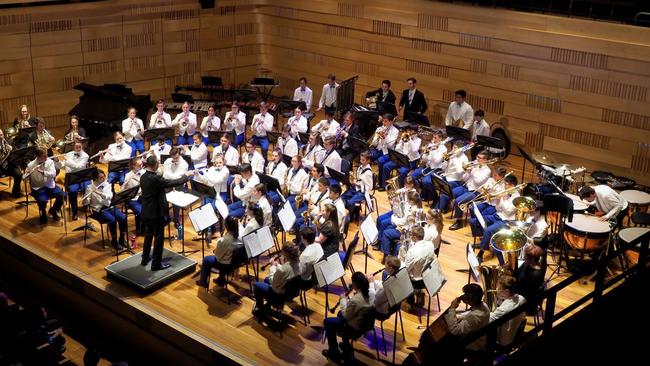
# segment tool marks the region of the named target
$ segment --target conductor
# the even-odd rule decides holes
[[[146,171],[142,176],[140,180],[142,209],[141,217],[145,225],[145,235],[141,265],[145,266],[151,261],[151,270],[154,271],[165,269],[171,266],[167,263],[162,264],[162,257],[164,234],[164,227],[169,221],[169,211],[165,189],[181,185],[187,182],[191,173],[187,173],[179,179],[169,180],[165,179],[158,174],[159,162],[156,157],[152,155],[147,158],[146,163]],[[155,236],[153,256],[150,255],[152,241]]]

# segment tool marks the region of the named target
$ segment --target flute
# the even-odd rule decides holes
[[[334,314],[336,310],[339,306],[341,302],[341,298],[340,297],[338,301],[334,306],[334,307],[329,310],[331,314]],[[349,297],[350,293],[354,290],[351,288],[345,293],[344,297]]]

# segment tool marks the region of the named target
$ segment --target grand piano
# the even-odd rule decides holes
[[[102,86],[97,86],[85,83],[80,83],[73,88],[84,92],[76,106],[70,110],[69,115],[77,115],[80,119],[80,124],[85,130],[89,138],[94,139],[100,138],[108,135],[117,130],[121,130],[121,121],[126,118],[129,107],[136,107],[138,117],[143,120],[145,127],[148,123],[147,116],[148,112],[153,106],[149,95],[135,95],[132,91],[132,89],[120,84],[105,84]]]

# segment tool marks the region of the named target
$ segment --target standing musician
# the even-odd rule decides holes
[[[54,221],[59,221],[58,213],[62,206],[65,193],[55,184],[56,172],[54,161],[49,158],[45,149],[38,147],[35,150],[35,159],[28,164],[23,175],[23,179],[30,179],[30,183],[32,192],[32,196],[36,199],[39,208],[40,218],[40,224],[47,224],[46,206],[50,198],[55,198],[55,202],[51,207],[48,212]]]
[[[347,210],[350,212],[351,216],[356,216],[355,207],[357,203],[366,202],[365,192],[371,193],[374,186],[374,181],[372,169],[370,165],[370,151],[364,151],[359,156],[359,166],[356,171],[356,174],[350,175],[350,186],[342,196],[343,200],[345,201]]]
[[[289,125],[285,125],[282,130],[282,135],[278,139],[276,144],[276,148],[279,149],[282,155],[293,156],[298,156],[298,145],[295,139],[291,137],[291,129]]]
[[[184,153],[190,155],[192,163],[194,169],[202,169],[207,167],[208,163],[208,157],[209,153],[207,147],[203,141],[202,136],[200,132],[195,132],[193,136],[192,135],[193,143],[191,146],[183,145]]]
[[[86,188],[83,204],[89,206],[93,213],[94,218],[101,223],[108,225],[111,236],[111,245],[117,249],[121,247],[126,248],[127,246],[125,238],[126,232],[126,218],[123,212],[119,209],[115,207],[110,207],[111,202],[113,195],[111,184],[106,183],[106,174],[101,170],[96,170],[93,176],[93,181]],[[117,234],[117,229],[118,223],[120,233],[118,241]]]
[[[141,176],[144,174],[143,163],[142,159],[136,157],[131,160],[130,165],[130,171],[126,174],[124,183],[122,186],[122,190],[129,189],[140,185]],[[141,219],[142,205],[140,197],[141,191],[139,188],[138,194],[127,203],[127,208],[131,210],[135,215],[136,234],[140,236],[144,232],[143,227],[143,223]]]
[[[212,161],[214,162],[217,157],[222,156],[224,160],[224,165],[235,166],[239,166],[239,153],[237,149],[231,145],[231,137],[229,133],[224,133],[220,139],[220,145],[214,148],[212,152]]]
[[[219,144],[216,143],[209,143],[209,132],[214,131],[219,131],[221,128],[221,120],[215,113],[215,108],[213,104],[208,107],[208,113],[206,117],[204,117],[201,123],[200,128],[202,134],[203,142],[207,145],[209,144],[215,147]]]
[[[336,112],[336,98],[338,89],[340,85],[336,81],[336,76],[333,74],[329,74],[327,78],[329,82],[323,85],[321,97],[319,101],[319,106],[317,111],[321,111],[324,107],[326,112]]]
[[[319,133],[311,133],[309,139],[308,144],[302,147],[303,165],[308,168],[311,168],[316,163],[322,161],[323,157],[325,153],[323,148],[321,145],[321,139]]]
[[[335,148],[336,146],[336,141],[334,136],[328,136],[324,141],[324,151],[322,155],[322,159],[320,162],[324,167],[333,169],[341,173],[341,158]],[[330,175],[326,168],[326,176],[330,176]],[[336,182],[334,179],[332,182]]]
[[[164,227],[169,221],[169,210],[166,198],[165,189],[184,184],[188,181],[189,172],[175,180],[167,180],[158,174],[159,163],[155,156],[149,156],[146,161],[146,171],[140,179],[142,208],[141,217],[145,224],[145,236],[143,248],[141,264],[146,266],[151,260],[151,270],[154,271],[171,267],[169,263],[162,263],[162,259],[164,234]],[[150,255],[152,242],[155,237],[153,256]]]
[[[132,154],[132,150],[131,146],[125,143],[123,134],[118,131],[113,134],[115,142],[109,145],[107,149],[100,152],[100,162],[107,163],[120,160],[129,159]],[[123,184],[126,170],[121,170],[119,171],[109,172],[108,177],[108,182],[112,184],[116,183]]]
[[[270,309],[272,304],[276,304],[284,301],[287,283],[291,280],[300,275],[299,260],[300,253],[299,249],[296,245],[285,243],[282,249],[282,256],[284,259],[284,264],[277,263],[275,260],[271,264],[269,276],[262,282],[256,282],[254,286],[255,306],[252,313],[259,318],[263,318]]]
[[[313,97],[313,93],[311,89],[307,85],[307,80],[304,76],[299,79],[299,87],[295,88],[293,99],[295,101],[304,101],[306,105],[306,109],[308,112],[311,108]]]
[[[412,178],[419,179],[421,176],[422,188],[422,199],[428,201],[437,200],[438,196],[434,188],[433,179],[431,175],[432,172],[441,172],[445,166],[446,163],[443,158],[448,149],[443,143],[443,130],[435,130],[430,144],[423,149],[423,154],[420,160],[420,167],[414,170],[411,174]]]
[[[188,164],[181,156],[179,147],[173,147],[170,152],[170,158],[166,159],[163,165],[163,178],[167,180],[179,180],[184,176],[188,175]],[[173,221],[177,229],[181,225],[179,216],[180,208],[174,205],[173,208]],[[176,184],[179,190],[185,191],[187,187],[183,184]]]
[[[378,223],[379,239],[379,244],[380,250],[384,253],[384,257],[390,255],[395,255],[399,249],[399,245],[394,245],[401,238],[401,232],[411,225],[409,222],[409,216],[415,218],[416,212],[417,210],[421,210],[421,200],[419,194],[416,192],[410,192],[406,194],[406,200],[403,205],[403,211],[399,217],[397,212],[391,215],[389,223],[383,222]]]
[[[472,141],[477,141],[477,136],[490,136],[490,125],[484,120],[485,112],[480,109],[474,112],[474,117],[469,129],[472,133]],[[475,145],[470,151],[470,157],[473,161],[479,152],[484,148],[479,145]]]
[[[131,146],[132,152],[132,157],[134,157],[137,149],[137,153],[143,153],[145,149],[144,148],[144,141],[143,139],[144,127],[143,123],[141,119],[137,118],[136,114],[137,112],[135,108],[131,107],[128,110],[128,117],[122,121],[122,132],[124,135],[126,142]]]
[[[85,129],[79,126],[79,118],[75,115],[70,116],[70,123],[69,128],[66,132],[63,139],[67,142],[73,142],[78,140],[87,138],[86,134]]]
[[[336,132],[340,125],[334,118],[334,111],[326,111],[325,114],[326,119],[322,120],[312,127],[311,130],[313,132],[317,132],[321,135],[323,139],[325,139],[330,136],[336,136]]]
[[[342,159],[352,162],[357,155],[362,152],[359,148],[359,144],[353,143],[350,138],[351,137],[359,138],[360,132],[360,128],[354,120],[352,112],[347,112],[344,117],[344,122],[337,131],[336,136],[338,144],[338,152]]]
[[[374,295],[374,306],[376,311],[384,317],[390,313],[390,306],[388,298],[384,288],[383,283],[385,281],[390,277],[395,275],[401,269],[401,262],[399,258],[395,256],[387,256],[385,262],[385,267],[382,273],[381,281],[375,279],[373,274],[366,275],[370,285],[370,293]]]
[[[307,133],[308,129],[308,122],[301,109],[296,107],[294,110],[294,115],[288,119],[287,124],[284,126],[289,126],[291,131],[291,136],[296,139],[296,140],[299,145],[303,145],[300,141],[299,133]]]
[[[209,283],[210,276],[213,268],[219,269],[219,275],[215,282],[220,286],[224,286],[226,282],[226,274],[233,270],[232,266],[233,254],[236,249],[241,248],[241,244],[238,240],[239,234],[238,220],[233,217],[226,217],[225,222],[226,233],[218,240],[212,255],[204,257],[200,271],[200,276],[196,283],[198,286],[207,288]]]
[[[88,154],[83,149],[83,144],[78,140],[74,142],[74,150],[65,154],[65,158],[64,165],[66,174],[72,173],[86,168],[88,164],[89,158]],[[78,183],[72,184],[67,187],[68,199],[70,205],[73,221],[78,219],[78,192],[86,192],[86,187],[89,185],[90,181],[86,181]]]
[[[236,135],[235,140],[232,144],[236,147],[243,144],[246,140],[245,136],[246,118],[245,113],[240,111],[237,104],[233,104],[230,111],[227,112],[224,119],[223,127],[226,132],[230,132],[234,130]]]
[[[18,129],[36,126],[36,117],[31,116],[29,110],[28,106],[23,104],[19,108],[18,115],[14,118],[13,125],[16,129]]]
[[[234,176],[233,181],[234,188],[232,188],[232,194],[237,200],[230,204],[228,208],[230,216],[241,217],[244,215],[244,208],[250,204],[253,188],[260,183],[259,177],[257,175],[253,170],[250,164],[244,163],[239,168],[241,173]]]
[[[51,149],[50,149],[55,140],[51,133],[46,129],[45,121],[40,117],[36,117],[36,130],[30,134],[30,140],[38,147],[44,148],[48,152],[48,156],[52,155]]]
[[[194,179],[199,182],[206,184],[214,188],[216,193],[221,196],[223,202],[229,202],[228,191],[228,181],[230,176],[230,172],[224,165],[224,158],[218,155],[213,161],[213,166],[205,171],[194,170]],[[215,197],[205,197],[204,203],[210,203],[216,210]]]
[[[590,205],[592,212],[595,207],[595,213],[601,221],[616,220],[617,225],[620,225],[627,212],[628,202],[619,194],[607,185],[599,185],[595,186],[584,186],[579,189],[579,197]]]
[[[322,246],[318,243],[315,242],[316,233],[314,229],[310,227],[304,227],[299,230],[300,242],[299,246],[302,250],[299,259],[300,274],[303,281],[312,281],[315,279],[313,275],[314,271],[314,264],[322,258],[324,253]]]
[[[172,128],[172,120],[170,114],[164,111],[165,103],[163,99],[159,99],[156,103],[156,111],[151,114],[150,120],[148,128],[151,129],[168,128]],[[170,138],[165,139],[165,143],[171,146],[173,143]],[[151,140],[151,145],[156,144],[156,141]],[[159,155],[157,158],[160,159]]]
[[[467,202],[475,198],[480,192],[477,191],[478,188],[483,186],[491,177],[491,170],[487,164],[489,153],[483,149],[477,156],[475,163],[469,170],[464,173],[463,178],[466,184],[455,187],[452,191],[456,201],[454,209],[454,214],[455,222],[450,226],[449,230],[457,230],[463,227],[463,222],[462,218],[463,214],[459,207],[460,204]]]
[[[391,160],[388,151],[389,149],[393,149],[399,136],[399,131],[393,124],[394,116],[388,112],[381,117],[382,122],[382,126],[377,128],[373,136],[369,145],[376,147],[371,149],[371,157],[373,161],[377,161],[379,172],[383,171],[383,165]]]
[[[377,102],[384,102],[392,104],[395,104],[396,100],[395,94],[390,90],[391,86],[391,80],[383,80],[380,88],[375,92],[367,93],[370,95],[374,94],[377,98]]]
[[[197,119],[196,114],[190,111],[190,105],[187,101],[182,104],[182,111],[178,113],[172,122],[172,126],[178,127],[177,145],[188,145],[192,143],[192,135],[194,134],[197,127]]]
[[[455,100],[450,103],[445,119],[445,125],[448,126],[453,125],[457,125],[457,122],[462,122],[462,128],[469,129],[472,124],[474,115],[472,107],[465,101],[466,95],[466,91],[462,89],[455,91]]]
[[[411,113],[424,114],[428,108],[424,94],[420,91],[416,89],[416,79],[412,77],[407,80],[407,89],[403,91],[399,104],[398,115],[404,108],[404,119],[408,119],[407,113]]]
[[[285,178],[287,175],[288,168],[284,163],[282,159],[282,154],[280,149],[276,148],[272,154],[272,160],[268,164],[266,168],[266,174],[278,180],[280,184],[281,190],[284,189],[285,182]],[[279,203],[281,199],[278,193],[274,191],[270,191],[268,192],[274,204]]]
[[[11,176],[13,180],[12,195],[15,199],[21,197],[21,190],[20,185],[22,180],[21,178],[22,174],[19,167],[15,164],[13,162],[9,162],[8,158],[13,148],[9,142],[5,139],[4,132],[0,128],[0,175],[5,176]]]
[[[484,327],[489,324],[490,315],[490,311],[486,304],[482,302],[484,292],[480,285],[472,283],[462,287],[463,294],[452,301],[447,311],[443,316],[451,334],[458,336],[465,336],[474,332]],[[484,351],[486,344],[486,336],[483,336],[466,346],[465,352],[465,357],[476,362],[477,358],[472,356],[476,353]],[[456,311],[461,301],[465,303],[471,308],[461,315],[457,315]]]
[[[254,172],[264,172],[264,166],[265,160],[263,156],[256,150],[254,142],[251,140],[247,141],[245,146],[246,148],[246,153],[242,157],[242,164],[250,164]]]
[[[274,118],[268,111],[268,104],[265,102],[260,102],[260,113],[253,116],[253,119],[251,124],[252,134],[252,138],[248,140],[261,147],[262,155],[265,162],[268,158],[268,153],[269,141],[267,136],[267,132],[272,131],[274,123]]]
[[[404,184],[404,180],[408,172],[415,169],[418,159],[420,159],[420,150],[421,140],[417,135],[418,128],[417,125],[412,124],[406,127],[406,138],[400,138],[395,147],[396,151],[407,156],[409,160],[409,166],[408,168],[400,166],[395,162],[391,160],[387,161],[380,172],[380,184],[385,190],[386,185],[386,181],[390,176],[393,170],[398,169],[400,186]]]
[[[296,196],[303,193],[303,189],[307,186],[307,182],[309,177],[302,165],[302,157],[299,155],[293,155],[291,162],[291,168],[287,171],[284,183],[288,196],[284,198],[289,201],[296,212]]]
[[[159,135],[154,143],[151,144],[149,151],[153,153],[159,161],[161,159],[161,155],[169,155],[172,147],[166,141],[164,137],[165,136]]]
[[[454,143],[455,148],[448,153],[449,159],[443,173],[443,175],[453,191],[453,189],[464,184],[463,177],[465,171],[463,167],[469,160],[462,150],[464,142],[457,139]],[[447,194],[443,193],[440,198],[435,207],[435,208],[447,213],[448,205],[451,199]]]

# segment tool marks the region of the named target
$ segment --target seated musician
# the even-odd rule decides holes
[[[394,115],[387,113],[381,117],[382,125],[376,129],[369,145],[374,148],[370,148],[371,154],[371,159],[377,162],[379,170],[379,172],[383,171],[383,165],[391,160],[388,151],[388,150],[394,148],[399,136],[399,130],[393,125]]]
[[[221,196],[223,202],[228,202],[229,199],[228,194],[228,182],[230,174],[229,170],[224,165],[223,157],[217,156],[213,163],[214,165],[205,171],[194,170],[194,179],[199,182],[205,184],[214,188],[216,193]],[[216,209],[214,197],[205,197],[204,204],[207,203],[211,204]]]
[[[365,275],[361,272],[355,272],[352,276],[352,286],[351,288],[354,293],[349,299],[343,294],[340,300],[340,310],[337,317],[329,317],[324,320],[324,326],[328,342],[328,349],[322,351],[323,355],[334,362],[339,364],[342,360],[351,361],[353,355],[353,351],[349,342],[349,334],[346,332],[347,328],[358,331],[363,326],[362,321],[369,310],[373,307],[374,300],[369,290],[369,282]],[[341,351],[337,342],[337,334],[341,334],[342,340],[343,348]]]
[[[118,131],[113,134],[115,142],[109,145],[107,149],[100,152],[100,162],[104,163],[108,163],[112,161],[117,161],[131,158],[132,154],[132,150],[131,146],[125,143],[123,134]],[[124,177],[126,173],[126,169],[116,171],[108,172],[108,182],[111,184],[119,183],[121,185],[124,181]]]
[[[200,271],[200,276],[196,283],[199,287],[208,287],[210,276],[213,268],[219,269],[219,275],[215,282],[221,286],[225,285],[225,277],[232,269],[233,252],[243,244],[238,240],[239,234],[238,220],[230,216],[225,219],[225,229],[226,231],[222,237],[218,239],[212,255],[204,257]]]
[[[193,143],[192,145],[183,145],[184,153],[190,156],[192,163],[194,169],[203,169],[207,168],[208,162],[208,157],[209,153],[207,147],[203,141],[202,136],[198,131],[192,135]]]
[[[145,172],[142,159],[138,158],[133,158],[130,163],[130,171],[126,174],[124,183],[121,188],[124,190],[132,188],[140,185],[140,178]],[[139,188],[138,194],[127,203],[127,208],[131,210],[135,215],[136,234],[140,236],[144,234],[144,224],[140,216],[142,209],[142,204],[140,198],[141,191]]]
[[[529,220],[530,225],[526,232],[526,235],[528,239],[526,245],[530,245],[534,244],[536,239],[538,240],[542,239],[547,236],[548,225],[545,219],[545,217],[542,211],[543,209],[543,202],[536,202],[534,207],[529,213]]]
[[[498,319],[526,303],[526,299],[522,296],[516,293],[516,279],[509,275],[504,275],[499,277],[497,287],[497,301],[498,307],[490,313],[490,323]],[[522,321],[525,321],[526,313],[521,313],[502,325],[497,330],[497,344],[505,348],[514,341],[516,334]]]
[[[618,226],[621,224],[623,219],[627,213],[628,202],[619,194],[607,185],[598,185],[596,186],[585,186],[581,187],[578,194],[580,198],[591,206],[591,212],[595,209],[595,213],[601,221],[615,220]]]
[[[245,163],[239,167],[240,174],[236,174],[233,178],[233,186],[232,191],[233,201],[235,197],[237,200],[228,206],[229,214],[235,217],[242,217],[244,214],[244,209],[248,204],[251,199],[253,188],[260,183],[259,177],[257,175],[252,169],[250,165]]]
[[[484,231],[480,243],[480,250],[477,257],[481,262],[483,258],[483,252],[490,248],[490,241],[493,235],[494,234],[506,226],[506,220],[514,220],[516,216],[516,209],[513,203],[514,198],[519,197],[519,192],[515,191],[500,195],[498,204],[496,206],[496,215],[487,215],[484,217],[487,227]],[[514,188],[517,184],[517,179],[514,175],[510,175],[506,177],[505,176],[504,185],[505,190]],[[504,265],[503,257],[500,251],[494,250],[500,265]]]
[[[323,148],[321,145],[321,136],[317,133],[311,133],[309,139],[308,144],[302,147],[303,165],[308,168],[314,167],[314,164],[321,162],[325,153]]]
[[[269,226],[272,224],[273,214],[272,216],[273,210],[271,200],[268,196],[268,192],[265,184],[261,183],[255,185],[252,191],[251,196],[249,203],[254,203],[259,206],[262,210],[264,214],[264,226]]]
[[[74,150],[65,154],[65,161],[63,162],[66,174],[72,173],[86,168],[88,164],[89,155],[83,150],[81,142],[77,140],[74,144]],[[72,219],[73,221],[78,219],[78,192],[85,192],[87,185],[91,182],[87,181],[71,184],[67,188],[68,198],[72,215]]]
[[[477,136],[490,136],[490,125],[484,120],[485,112],[480,109],[475,111],[471,125],[470,124],[469,129],[472,133],[472,141],[477,141]],[[475,145],[470,151],[470,159],[474,160],[479,152],[484,148],[479,145]]]
[[[339,226],[341,233],[343,233],[344,227],[344,221],[348,213],[343,200],[341,197],[342,190],[340,185],[338,183],[329,185],[329,197],[323,201],[325,203],[329,203],[335,206],[337,211],[337,215]]]
[[[333,254],[338,252],[340,239],[341,239],[338,218],[338,211],[334,205],[330,203],[324,203],[322,208],[315,219],[316,227],[319,234],[315,240],[318,243],[323,247],[324,258],[326,258]]]
[[[32,127],[36,126],[36,117],[31,116],[28,106],[23,104],[19,108],[18,115],[14,118],[13,125],[16,129],[20,129],[25,128]]]
[[[435,189],[431,172],[441,173],[445,166],[444,155],[447,151],[447,147],[442,143],[444,134],[442,130],[434,130],[431,143],[422,149],[423,153],[420,160],[419,168],[415,169],[410,175],[417,180],[421,178],[422,186],[422,199],[428,201],[437,201],[438,195]]]
[[[280,149],[281,155],[294,156],[298,156],[298,145],[295,139],[291,137],[291,128],[287,125],[285,125],[282,130],[282,135],[278,139],[276,145],[276,149]]]
[[[334,115],[335,115],[334,111],[326,111],[325,114],[326,119],[322,120],[310,128],[312,132],[317,132],[321,135],[323,139],[325,139],[330,136],[336,136],[336,132],[339,127],[339,123],[334,119]]]
[[[337,150],[342,159],[352,162],[356,156],[363,151],[359,148],[359,144],[352,142],[351,137],[359,138],[361,133],[360,128],[353,118],[352,112],[347,112],[344,117],[344,123],[339,128],[337,132],[337,140],[339,143]]]
[[[265,102],[260,102],[260,113],[253,116],[253,119],[251,125],[252,133],[251,142],[261,147],[262,156],[266,162],[268,158],[269,139],[268,141],[267,132],[273,131],[274,122],[274,118],[268,111],[268,104]]]
[[[126,231],[126,218],[122,211],[116,207],[110,207],[111,201],[113,194],[110,184],[107,183],[105,173],[101,170],[97,170],[94,176],[91,184],[87,186],[84,199],[83,204],[89,206],[93,213],[93,217],[100,222],[108,225],[111,236],[111,244],[114,248],[127,247],[125,239]],[[118,241],[117,234],[117,225],[119,224],[120,235]]]
[[[79,119],[75,114],[70,117],[70,123],[69,127],[64,136],[64,140],[67,142],[73,142],[79,139],[85,139],[87,136],[84,128],[79,126]]]
[[[170,155],[170,152],[172,147],[166,141],[164,136],[163,135],[159,135],[156,140],[154,144],[153,140],[149,150],[149,151],[153,153],[159,161],[161,159],[161,155]]]
[[[298,194],[302,194],[303,190],[307,185],[309,177],[302,165],[302,157],[299,155],[293,155],[291,162],[291,168],[287,170],[284,182],[288,196],[284,198],[289,201],[296,212],[295,199]]]
[[[197,127],[197,119],[196,114],[190,111],[190,105],[187,101],[182,104],[182,111],[178,113],[172,122],[172,126],[178,128],[177,145],[188,145],[192,144],[192,135],[194,134]]]
[[[334,136],[328,136],[324,141],[324,152],[322,158],[320,162],[326,168],[325,175],[329,177],[330,175],[327,168],[331,168],[341,173],[341,158],[335,148],[336,146],[336,141]],[[336,182],[336,180],[332,179],[332,183]],[[342,173],[347,173],[346,171]]]
[[[48,156],[52,155],[51,147],[55,140],[54,136],[46,129],[46,125],[44,119],[40,117],[36,117],[36,130],[30,134],[30,140],[35,146],[47,149]]]
[[[238,104],[233,104],[230,111],[227,112],[224,118],[223,128],[227,132],[235,131],[235,140],[231,143],[236,147],[237,147],[245,143],[245,137],[246,117],[245,113],[240,111]]]
[[[303,204],[298,207],[295,201],[293,207],[295,210],[297,215],[300,215],[306,208],[308,202],[315,198],[312,196],[318,197],[320,193],[318,183],[319,179],[324,176],[324,168],[321,164],[316,164],[309,170],[309,174],[306,180],[301,192],[303,200]]]
[[[222,156],[224,160],[224,164],[230,166],[239,166],[239,153],[237,149],[231,145],[231,138],[230,134],[223,134],[220,139],[220,145],[214,148],[212,152],[212,161],[214,162],[217,156]]]
[[[406,177],[404,187],[397,190],[395,194],[404,196],[405,197],[411,192],[419,193],[418,190],[417,184],[413,178],[409,176]],[[392,210],[378,216],[377,221],[377,225],[378,229],[382,229],[391,224],[391,219],[393,215],[393,209],[396,207],[391,207]]]
[[[167,128],[172,128],[172,120],[170,114],[164,111],[165,104],[164,100],[160,99],[156,103],[156,111],[151,114],[150,120],[148,128],[150,129]],[[171,145],[171,141],[166,142]]]
[[[438,210],[432,209],[428,209],[425,214],[424,235],[424,240],[433,242],[434,247],[437,251],[442,241],[441,237],[442,231],[444,227],[442,213]]]
[[[35,159],[28,164],[23,175],[23,179],[29,178],[32,192],[31,193],[36,200],[39,208],[40,218],[40,224],[47,224],[47,219],[46,210],[47,204],[50,198],[55,198],[55,201],[47,213],[51,216],[54,221],[57,221],[61,218],[57,215],[63,204],[65,193],[55,184],[56,172],[54,161],[47,157],[47,151],[39,147],[35,149]]]
[[[288,119],[286,126],[290,127],[290,132],[291,136],[295,139],[299,146],[303,145],[302,144],[299,137],[299,133],[307,133],[309,128],[307,119],[303,114],[302,110],[299,108],[295,108],[293,112],[295,114]]]
[[[264,224],[264,211],[257,205],[252,203],[246,206],[246,211],[245,216],[240,222],[238,230],[239,234],[238,239],[241,241],[243,237],[251,233],[256,230],[260,229]]]
[[[429,264],[433,262],[436,258],[434,245],[432,241],[424,240],[425,234],[424,228],[418,225],[414,225],[411,229],[410,245],[398,245],[398,256],[402,262],[408,273],[416,293],[407,300],[412,304],[424,304],[424,297],[421,290],[425,288],[422,278],[422,274]]]
[[[4,176],[8,176],[12,177],[13,181],[12,191],[12,195],[15,199],[21,197],[21,187],[20,187],[22,179],[21,178],[22,174],[19,167],[13,162],[9,162],[9,156],[14,147],[5,139],[4,131],[0,130],[0,175]]]
[[[294,90],[293,101],[304,101],[306,105],[306,109],[308,112],[311,108],[313,97],[313,93],[311,89],[307,85],[307,80],[304,76],[299,79],[299,86]]]
[[[303,248],[299,258],[299,266],[301,278],[305,281],[310,281],[314,280],[313,274],[314,272],[314,264],[322,258],[324,253],[321,244],[315,242],[316,234],[315,230],[313,228],[305,226],[299,230],[300,242],[299,248]]]
[[[169,180],[174,180],[182,178],[188,171],[188,164],[181,156],[180,149],[177,147],[173,147],[170,152],[170,157],[163,163],[163,178]],[[173,221],[177,228],[181,225],[179,216],[180,208],[174,205],[173,208]],[[186,191],[187,189],[185,184],[175,187],[175,190]]]
[[[356,217],[358,214],[355,209],[356,204],[366,201],[365,194],[367,191],[371,195],[374,185],[374,181],[372,169],[370,165],[370,152],[366,151],[361,153],[359,156],[359,166],[356,171],[356,174],[351,174],[350,179],[350,186],[342,196],[347,208],[351,215]]]
[[[457,139],[454,143],[455,149],[447,153],[449,157],[442,175],[449,185],[451,189],[455,188],[464,184],[463,177],[465,171],[463,168],[464,164],[468,163],[468,158],[462,150],[464,142]],[[436,204],[435,208],[447,213],[449,203],[451,199],[448,195],[443,193],[444,194],[440,194],[440,199]]]
[[[203,141],[206,146],[210,145],[215,148],[219,143],[213,143],[209,142],[209,132],[218,131],[221,129],[221,120],[215,113],[215,109],[214,105],[210,105],[207,112],[207,116],[203,118],[200,127],[201,132]]]
[[[279,148],[276,148],[272,154],[272,160],[268,164],[266,170],[266,174],[278,180],[279,184],[280,182],[281,189],[284,184],[288,169],[284,163],[282,159],[282,154]],[[269,191],[269,196],[274,204],[279,203],[281,199],[278,193],[274,191]]]
[[[529,306],[527,310],[527,315],[534,315],[537,311],[537,307],[541,301],[535,298],[544,291],[546,264],[543,258],[545,253],[543,248],[534,244],[526,246],[523,250],[524,256],[524,261],[522,265],[517,268],[514,274],[516,281],[515,292],[523,296],[529,302]]]
[[[445,126],[456,126],[458,121],[462,122],[460,126],[468,130],[472,123],[474,114],[473,109],[465,100],[467,94],[465,90],[456,90],[455,93],[455,100],[450,103],[445,119]]]
[[[418,125],[409,125],[406,129],[409,138],[405,140],[399,139],[395,147],[395,150],[400,153],[407,156],[409,161],[409,168],[398,165],[395,161],[390,160],[383,164],[383,168],[380,172],[380,184],[385,190],[386,181],[390,176],[392,171],[397,169],[399,173],[399,179],[400,185],[403,185],[406,176],[408,172],[415,169],[418,159],[420,159],[420,153],[419,151],[421,143],[421,139],[417,136]]]
[[[265,160],[263,156],[256,150],[255,145],[252,140],[247,141],[245,146],[247,151],[242,155],[242,164],[250,164],[254,172],[264,172],[264,166]]]
[[[462,203],[465,203],[473,199],[480,193],[477,189],[483,186],[490,178],[492,174],[490,167],[486,165],[488,158],[488,152],[484,150],[478,154],[477,158],[467,169],[462,178],[465,182],[466,186],[462,185],[455,187],[452,191],[456,201],[454,208],[454,214],[455,222],[450,226],[449,230],[457,230],[463,227],[463,213],[458,206]]]
[[[136,117],[137,112],[135,108],[131,107],[128,110],[128,117],[122,121],[121,130],[124,136],[126,142],[131,146],[132,152],[132,157],[134,157],[137,149],[137,153],[144,153],[144,139],[143,141],[144,126],[142,120]]]
[[[383,286],[383,282],[391,276],[393,276],[401,269],[401,262],[399,258],[395,256],[387,256],[385,260],[385,267],[382,273],[381,281],[375,279],[374,275],[370,274],[367,277],[370,287],[370,294],[374,293],[374,302],[373,304],[378,314],[378,318],[386,318],[390,311],[388,298]]]
[[[329,179],[321,176],[316,182],[315,184],[311,185],[306,194],[305,201],[307,204],[297,209],[296,216],[295,229],[299,230],[303,225],[307,224],[302,216],[302,214],[306,209],[310,217],[315,217],[319,212],[321,203],[325,201],[329,196]]]
[[[282,256],[284,260],[284,264],[280,264],[274,260],[270,266],[269,275],[263,282],[257,282],[253,285],[255,300],[255,306],[252,313],[257,317],[264,317],[267,312],[270,311],[271,305],[284,301],[284,295],[286,291],[286,286],[289,281],[300,275],[299,260],[300,253],[298,246],[288,243],[284,243],[282,250]]]
[[[465,336],[474,332],[488,325],[490,320],[490,310],[482,300],[484,292],[480,285],[472,283],[462,287],[463,294],[452,301],[446,313],[443,315],[448,327],[450,333],[457,336]],[[479,358],[486,345],[486,335],[467,345],[465,349],[465,357],[475,361]],[[459,315],[458,316],[456,311],[461,301],[470,306],[469,310]]]
[[[379,238],[379,245],[380,249],[384,254],[384,256],[395,255],[400,246],[395,244],[401,238],[401,230],[405,230],[405,226],[411,226],[408,222],[409,216],[415,217],[416,210],[421,209],[421,202],[419,194],[416,192],[410,192],[406,194],[406,201],[403,205],[404,212],[393,212],[389,222],[382,222],[378,224]]]

